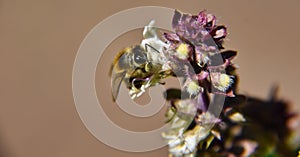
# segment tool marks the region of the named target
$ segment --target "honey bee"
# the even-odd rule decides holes
[[[125,48],[118,53],[113,62],[111,70],[111,78],[112,92],[113,100],[115,101],[118,95],[120,87],[122,82],[124,82],[127,88],[130,90],[129,93],[132,99],[140,96],[145,90],[147,88],[158,83],[163,78],[170,74],[168,73],[170,72],[162,71],[162,65],[166,62],[165,59],[166,59],[161,51],[168,46],[166,43],[159,39],[155,27],[153,27],[154,21],[152,20],[149,25],[144,27],[143,35],[144,39],[142,40],[141,44]]]
[[[125,48],[119,52],[114,60],[111,71],[112,82],[112,93],[114,101],[115,101],[118,95],[120,86],[123,81],[125,83],[127,88],[131,90],[131,93],[141,93],[135,96],[136,97],[137,97],[144,92],[143,85],[146,85],[146,83],[150,83],[151,76],[161,70],[161,65],[159,64],[153,64],[153,61],[151,61],[149,53],[147,52],[145,48],[140,45],[136,45],[134,46]],[[151,45],[146,45],[147,48]]]

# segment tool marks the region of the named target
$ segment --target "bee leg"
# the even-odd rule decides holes
[[[150,61],[150,63],[146,63],[145,66],[145,68],[144,68],[146,72],[151,72],[151,69],[153,69],[153,65],[151,63]]]

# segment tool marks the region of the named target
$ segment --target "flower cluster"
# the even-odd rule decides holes
[[[172,23],[175,33],[164,33],[163,37],[169,45],[165,52],[167,57],[174,63],[171,65],[181,65],[179,66],[171,66],[173,71],[177,74],[182,74],[189,79],[186,81],[185,85],[188,92],[192,95],[197,95],[201,89],[205,89],[210,91],[214,90],[215,93],[222,93],[229,96],[234,96],[231,86],[234,82],[234,76],[226,74],[225,69],[229,66],[236,53],[235,51],[225,51],[220,53],[219,50],[224,48],[222,44],[224,39],[227,35],[227,31],[225,26],[216,25],[216,18],[214,15],[206,13],[205,11],[201,11],[198,16],[180,13],[179,11],[175,11]]]
[[[139,67],[134,69],[128,80],[130,81],[129,92],[133,99],[139,96],[145,92],[146,88],[160,84],[164,78],[171,77],[183,78],[183,87],[180,89],[168,89],[164,94],[170,105],[166,114],[167,121],[170,125],[169,130],[161,134],[168,144],[170,156],[177,157],[208,156],[214,157],[218,156],[245,157],[253,155],[263,156],[268,155],[291,155],[291,147],[282,146],[276,151],[277,147],[276,143],[281,141],[286,144],[290,133],[287,122],[295,116],[287,111],[287,104],[283,102],[278,102],[274,99],[270,102],[266,102],[240,95],[237,90],[238,77],[236,73],[236,67],[232,61],[238,52],[231,50],[224,50],[223,42],[227,34],[227,28],[222,25],[217,25],[215,16],[204,11],[202,11],[197,15],[186,14],[175,10],[172,22],[173,32],[163,32],[160,38],[152,20],[144,29],[141,45],[147,55],[147,61]],[[264,131],[266,128],[269,134],[264,137],[252,133]],[[254,120],[257,122],[250,126],[244,124]],[[269,110],[263,114],[259,109]],[[277,114],[277,119],[271,116]],[[131,75],[137,73],[138,71],[140,75]],[[266,104],[270,105],[265,109]]]
[[[164,52],[168,59],[173,61],[169,66],[177,77],[184,77],[183,89],[180,91],[181,97],[169,97],[170,103],[184,104],[185,108],[189,108],[197,111],[192,115],[188,115],[182,116],[181,109],[175,106],[177,105],[172,105],[169,112],[173,111],[172,117],[168,117],[168,119],[173,118],[170,122],[171,124],[170,133],[164,133],[163,136],[168,142],[169,146],[169,150],[172,156],[195,156],[199,147],[203,147],[208,148],[210,144],[214,139],[221,140],[221,134],[219,129],[213,126],[222,125],[224,122],[213,113],[208,110],[211,100],[211,94],[217,94],[229,97],[235,97],[235,92],[234,85],[236,81],[236,76],[227,69],[235,68],[231,61],[237,55],[236,51],[227,51],[219,52],[220,49],[224,49],[223,45],[223,40],[227,34],[227,30],[225,26],[217,25],[215,16],[202,11],[197,15],[185,14],[175,10],[172,22],[174,33],[163,33],[164,39],[169,46]],[[243,115],[238,112],[232,112],[226,116],[233,122],[239,123],[245,121]],[[167,91],[167,95],[172,95],[176,89]],[[175,139],[173,132],[179,133]],[[186,95],[188,99],[184,100],[182,95]],[[188,128],[184,132],[179,129],[183,128]],[[189,126],[179,125],[189,123]],[[185,104],[187,100],[189,103]],[[216,104],[218,106],[223,104]]]

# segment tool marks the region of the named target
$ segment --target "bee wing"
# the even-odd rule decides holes
[[[113,101],[116,101],[117,97],[118,96],[120,87],[123,80],[126,74],[126,71],[120,72],[115,72],[117,71],[113,68],[111,75],[111,81],[112,93]]]

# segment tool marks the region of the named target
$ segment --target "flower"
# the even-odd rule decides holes
[[[171,103],[165,115],[170,128],[161,134],[169,147],[169,157],[176,157],[209,156],[211,157],[222,156],[237,156],[244,157],[253,155],[258,156],[295,156],[294,148],[290,147],[288,141],[292,131],[289,124],[295,114],[289,112],[288,104],[284,101],[276,99],[276,90],[271,94],[272,96],[269,101],[264,101],[259,99],[248,97],[238,94],[237,81],[238,83],[238,76],[235,71],[236,67],[232,62],[233,58],[237,55],[237,51],[227,50],[219,53],[219,50],[224,49],[223,44],[224,39],[227,35],[227,28],[222,25],[217,25],[216,16],[208,13],[205,10],[196,15],[186,14],[175,10],[172,21],[173,33],[163,33],[161,40],[159,36],[152,20],[144,29],[141,44],[141,51],[145,52],[143,65],[136,65],[131,74],[126,73],[126,84],[129,89],[129,93],[132,99],[138,97],[144,93],[147,88],[160,84],[162,79],[171,76],[183,79],[183,89],[168,89],[165,93],[165,98]],[[217,93],[225,97],[224,107],[219,101]],[[216,110],[220,111],[220,115],[215,115]],[[131,63],[135,56],[127,60]],[[300,150],[298,155],[300,157]]]
[[[194,15],[186,14],[182,13],[177,10],[175,10],[175,11],[172,22],[172,26],[178,36],[184,38],[189,41],[194,45],[196,46],[200,46],[204,44],[208,46],[213,46],[210,44],[212,44],[218,47],[217,48],[221,49],[224,47],[222,46],[223,40],[227,34],[227,30],[225,26],[217,26],[216,23],[216,18],[214,15],[206,13],[206,11],[201,11],[198,15]],[[210,39],[214,39],[214,43],[211,42]]]
[[[221,119],[217,118],[211,113],[207,111],[209,104],[209,98],[208,93],[221,94],[228,96],[234,96],[233,92],[229,92],[234,81],[234,76],[226,73],[226,69],[231,63],[232,58],[236,55],[236,51],[226,51],[222,53],[218,53],[218,49],[223,48],[222,43],[227,33],[226,26],[216,26],[216,18],[211,14],[207,14],[204,10],[197,15],[186,14],[175,11],[172,23],[175,33],[164,33],[163,38],[169,46],[165,51],[166,55],[173,64],[170,68],[181,72],[184,79],[184,93],[187,93],[189,99],[185,100],[179,100],[181,96],[176,96],[175,101],[169,97],[173,105],[167,113],[168,120],[171,125],[169,132],[163,133],[163,137],[168,141],[169,151],[172,156],[193,156],[200,145],[205,145],[206,150],[215,139],[221,140],[221,132],[215,125],[221,123]],[[245,121],[245,118],[240,114],[236,114],[231,117],[234,121]],[[197,111],[194,116],[183,111]],[[225,63],[216,62],[220,58]],[[192,122],[188,127],[187,124],[192,118]],[[182,128],[187,128],[187,130],[182,130]],[[217,89],[217,91],[211,89]]]
[[[212,114],[209,112],[205,112],[201,114],[199,114],[196,118],[196,123],[197,123],[202,126],[209,127],[213,126],[211,125],[215,125],[215,124],[220,122],[221,120],[217,118]]]
[[[187,129],[189,118],[186,117],[194,117],[190,114],[195,112],[195,105],[193,105],[192,101],[188,100],[183,101],[181,100],[177,100],[175,106],[177,106],[177,112],[170,123],[171,125],[170,129],[166,132],[162,132],[162,137],[166,140],[169,146],[169,151],[172,156],[176,157],[180,157],[184,156],[185,157],[192,156],[196,153],[199,142],[204,140],[211,134],[219,139],[220,139],[220,133],[211,129],[211,126],[219,122],[219,119],[215,118],[213,115],[208,112],[206,112],[197,117],[197,122],[198,124],[194,127],[185,131]],[[175,111],[173,110],[169,110],[168,113]],[[173,115],[175,114],[170,114]]]
[[[200,141],[204,139],[209,135],[209,131],[203,127],[202,127],[198,125],[191,130],[189,130],[186,132],[184,134],[182,130],[178,131],[181,133],[179,135],[175,136],[169,136],[169,137],[171,140],[169,142],[169,151],[172,156],[177,157],[190,157],[194,156],[197,150],[197,146],[199,142]],[[166,137],[168,137],[168,136],[164,134],[163,136]]]
[[[202,86],[201,88],[197,82],[190,79],[187,79],[185,82],[185,83],[184,87],[187,92],[188,92],[190,96],[193,96],[198,95],[202,88]]]
[[[212,72],[210,73],[212,85],[217,89],[221,91],[222,92],[226,92],[226,91],[231,85],[234,81],[233,80],[233,76],[228,75],[220,72]]]
[[[189,45],[184,43],[182,43],[176,48],[176,51],[175,55],[180,59],[184,60],[188,59],[190,50]]]

